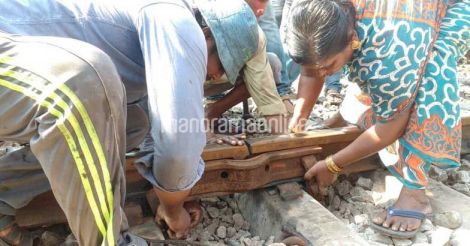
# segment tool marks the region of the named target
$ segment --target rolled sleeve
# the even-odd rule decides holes
[[[273,73],[267,57],[266,48],[266,39],[262,30],[258,26],[259,32],[259,39],[258,48],[255,54],[246,64],[243,73],[246,86],[257,107],[258,113],[264,116],[270,115],[283,114],[287,112],[283,103],[277,91],[273,76]]]
[[[155,143],[152,159],[147,165],[141,165],[139,171],[154,185],[166,191],[172,192],[189,189],[201,178],[204,167],[204,163],[200,156],[206,143],[204,123],[203,96],[203,83],[205,79],[207,63],[207,50],[205,40],[202,32],[189,9],[183,6],[162,3],[147,6],[141,10],[137,24],[145,64],[150,116],[152,124],[151,135]]]

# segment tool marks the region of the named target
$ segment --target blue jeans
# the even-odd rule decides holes
[[[325,91],[329,90],[333,90],[339,92],[341,91],[342,87],[340,80],[343,74],[343,70],[341,69],[330,76],[328,76],[325,80],[325,85],[326,89]]]
[[[280,37],[279,28],[278,24],[274,16],[273,9],[270,3],[266,7],[264,14],[259,18],[258,22],[261,28],[265,34],[267,42],[267,46],[266,48],[267,52],[275,54],[280,61],[282,66],[280,73],[280,82],[277,86],[278,91],[281,96],[288,94],[290,91],[290,87],[293,80],[290,80],[287,71],[286,61],[288,57],[286,55],[283,48]]]

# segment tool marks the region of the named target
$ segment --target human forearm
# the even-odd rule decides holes
[[[296,103],[293,115],[289,125],[289,129],[303,130],[306,122],[318,98],[322,88],[323,84],[323,80],[314,76],[301,75],[299,82],[298,95],[298,99]]]
[[[396,119],[395,119],[385,123],[379,123],[371,127],[359,136],[358,138],[345,148],[333,155],[334,162],[340,167],[345,167],[356,161],[375,153],[393,143],[402,135],[409,118],[409,112],[408,110],[400,114]]]
[[[211,105],[206,109],[206,117],[209,121],[217,118],[229,109],[242,101],[248,98],[250,95],[244,83],[239,83],[241,84],[236,85],[229,93],[220,100],[217,101]]]

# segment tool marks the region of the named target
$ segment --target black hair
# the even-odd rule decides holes
[[[199,9],[197,8],[193,8],[194,15],[198,24],[201,28],[201,29],[205,27],[209,27],[208,26],[201,13]]]
[[[286,43],[289,55],[296,63],[317,65],[326,59],[341,52],[350,43],[355,25],[355,9],[352,3],[347,0],[297,0],[291,8],[288,19],[286,38]]]

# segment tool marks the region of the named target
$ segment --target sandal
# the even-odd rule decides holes
[[[372,222],[370,225],[373,229],[382,234],[395,238],[402,239],[406,239],[414,237],[416,233],[420,231],[420,227],[419,226],[416,230],[410,231],[397,231],[393,230],[390,228],[383,227],[382,225],[376,224]],[[399,209],[395,209],[391,207],[387,208],[387,220],[389,217],[396,216],[411,218],[415,218],[421,220],[421,223],[427,216],[427,215],[419,211],[413,210]]]

